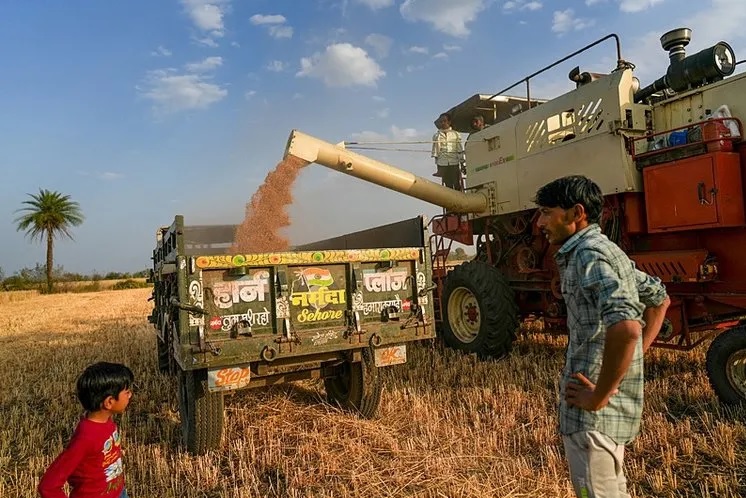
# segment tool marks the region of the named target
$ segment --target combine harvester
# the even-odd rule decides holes
[[[706,371],[716,394],[727,405],[746,400],[746,264],[739,253],[746,248],[746,210],[744,204],[746,172],[746,141],[742,141],[742,117],[746,115],[746,74],[733,75],[738,63],[730,46],[723,41],[688,57],[685,52],[692,31],[683,27],[664,34],[659,41],[671,58],[666,74],[645,88],[634,75],[634,65],[622,59],[618,35],[608,35],[493,95],[474,95],[451,109],[454,130],[467,133],[473,114],[482,114],[488,127],[470,135],[465,145],[466,173],[462,192],[449,188],[294,130],[289,137],[285,153],[443,207],[446,212],[431,219],[435,318],[441,338],[452,348],[500,358],[511,349],[520,320],[540,316],[548,330],[561,331],[565,326],[567,313],[553,256],[558,247],[550,246],[536,226],[536,205],[531,201],[540,185],[569,174],[586,174],[600,185],[607,199],[601,223],[603,231],[629,254],[641,270],[661,278],[673,300],[654,346],[687,351],[715,335],[707,353]],[[530,80],[541,73],[611,38],[616,42],[616,66],[607,74],[582,72],[578,66],[568,74],[577,88],[551,100],[541,101],[530,98]],[[445,262],[453,242],[476,246],[476,258],[447,272]],[[502,95],[520,84],[526,84],[526,98]]]

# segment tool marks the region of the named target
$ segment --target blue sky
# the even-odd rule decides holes
[[[0,263],[6,275],[44,260],[44,246],[25,239],[12,223],[26,194],[45,188],[67,193],[80,204],[87,221],[73,232],[76,241],[60,240],[55,262],[75,272],[137,271],[148,267],[156,229],[171,222],[175,214],[183,214],[189,224],[240,223],[246,202],[281,158],[288,135],[293,127],[329,141],[430,139],[436,115],[473,94],[493,92],[613,31],[621,36],[623,57],[635,64],[643,86],[663,74],[669,61],[657,38],[670,29],[685,26],[694,30],[688,54],[724,40],[732,44],[740,61],[746,54],[746,4],[741,0],[710,0],[684,3],[671,0],[161,0],[33,2],[26,0],[4,0],[0,5],[0,48],[4,62],[0,85]],[[292,242],[305,242],[415,216],[436,214],[439,208],[363,183],[314,164],[304,169],[294,187],[295,202],[289,209],[294,224],[287,230]],[[608,72],[613,66],[613,46],[606,43],[550,72],[532,86],[532,95],[549,98],[572,88],[566,74],[576,64]],[[369,152],[373,156],[429,178],[433,169],[428,153]]]

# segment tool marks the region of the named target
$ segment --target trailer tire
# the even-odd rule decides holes
[[[207,387],[207,379],[206,370],[190,371],[179,370],[179,403],[182,433],[182,441],[188,452],[198,455],[203,454],[210,450],[218,449],[221,442],[224,420],[224,402],[222,393],[210,392]]]
[[[158,368],[160,373],[167,374],[169,375],[173,373],[172,370],[170,356],[170,352],[167,343],[163,340],[160,337],[156,336],[157,344],[157,352]]]
[[[163,337],[163,339],[156,334],[158,368],[160,373],[168,375],[174,375],[176,372],[176,366],[171,349],[171,342],[173,339],[172,335],[174,328],[169,320],[164,318],[161,328]]]
[[[721,402],[727,405],[738,405],[746,402],[746,326],[740,326],[721,333],[713,340],[707,352],[706,361],[706,367],[709,380],[712,387]]]
[[[505,276],[496,268],[483,261],[472,260],[455,267],[445,278],[442,301],[443,313],[442,337],[446,345],[454,349],[470,353],[477,353],[480,358],[501,358],[511,351],[518,327],[518,312],[514,294]]]
[[[382,389],[382,379],[375,364],[370,349],[363,349],[361,362],[353,362],[347,359],[342,365],[340,374],[336,376],[325,378],[324,382],[328,403],[356,413],[365,418],[373,418],[377,412],[380,401]]]

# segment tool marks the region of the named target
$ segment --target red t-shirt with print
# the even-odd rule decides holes
[[[70,498],[118,498],[124,487],[124,476],[120,436],[117,426],[111,418],[103,423],[82,418],[65,450],[57,457],[44,474],[37,489],[43,498],[67,498],[63,490],[64,483],[69,482],[71,490]]]

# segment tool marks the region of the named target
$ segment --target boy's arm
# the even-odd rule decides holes
[[[42,498],[68,498],[63,490],[63,486],[85,457],[87,447],[84,439],[75,434],[66,448],[53,462],[45,472],[40,481],[37,490]]]

